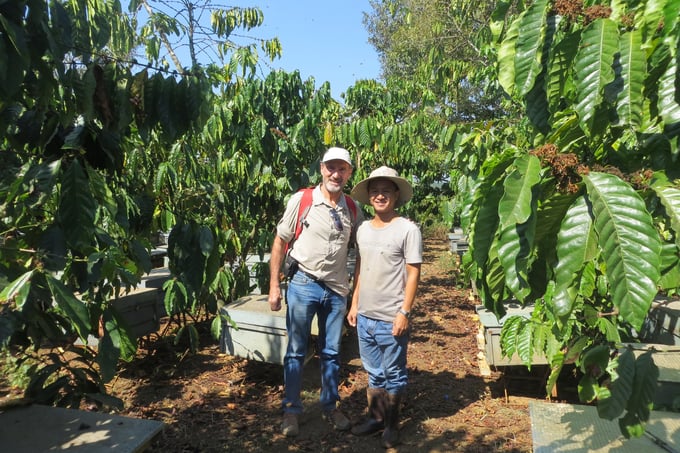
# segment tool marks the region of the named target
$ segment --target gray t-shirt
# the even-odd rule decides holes
[[[345,197],[341,197],[335,210],[341,220],[343,227],[342,231],[338,231],[334,225],[330,210],[334,209],[323,195],[319,186],[312,191],[312,204],[306,216],[300,236],[295,242],[291,251],[291,256],[297,260],[302,270],[314,276],[325,283],[330,289],[339,294],[345,296],[349,293],[349,276],[347,270],[348,249],[352,228],[352,215],[346,202]],[[300,202],[302,197],[302,192],[297,192],[290,197],[283,216],[277,226],[277,234],[285,241],[289,242],[294,236]],[[356,205],[357,224],[364,219],[360,208]]]
[[[375,228],[370,221],[362,222],[357,231],[357,238],[358,254],[361,260],[359,298],[358,313],[370,318],[385,321],[392,322],[403,304],[406,279],[406,264],[415,264],[422,263],[422,236],[417,224],[400,216],[383,228]]]

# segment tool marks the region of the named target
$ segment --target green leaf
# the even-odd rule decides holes
[[[29,68],[30,62],[30,56],[28,48],[28,41],[30,38],[22,27],[14,22],[10,22],[3,14],[0,14],[0,53],[4,58],[3,64],[0,67],[0,94],[4,105],[6,100],[11,99],[14,94],[18,92],[24,79],[25,71]]]
[[[121,338],[126,335],[118,323],[111,308],[106,308],[101,316],[104,327],[103,336],[99,339],[98,348],[97,360],[104,382],[108,382],[115,377],[118,361],[121,355]]]
[[[605,272],[609,281],[612,302],[619,309],[620,315],[636,329],[640,330],[653,299],[657,293],[657,284],[659,277],[661,242],[644,202],[630,186],[616,176],[603,173],[592,172],[584,177],[588,195],[592,208],[595,229],[598,235],[598,243],[606,264]]]
[[[511,95],[515,92],[515,49],[517,40],[519,33],[520,17],[511,23],[505,37],[498,50],[498,79],[500,84],[507,93]]]
[[[541,71],[541,62],[543,45],[545,37],[546,20],[548,7],[550,3],[546,0],[538,0],[529,7],[520,17],[521,22],[519,28],[519,34],[516,45],[515,62],[515,83],[519,96],[524,96],[533,88],[536,78]]]
[[[652,355],[653,351],[649,350],[638,356],[632,365],[627,367],[632,369],[632,373],[627,369],[627,374],[634,374],[634,378],[632,378],[632,386],[629,396],[622,395],[623,402],[626,403],[626,415],[619,420],[619,426],[622,433],[626,438],[635,437],[639,437],[645,432],[644,425],[649,419],[653,402],[657,389],[657,384],[659,373],[657,366],[654,364]],[[628,349],[628,354],[632,357],[634,353]]]
[[[634,413],[638,416],[640,420],[645,421],[649,420],[650,410],[656,393],[659,374],[659,369],[654,363],[652,350],[646,350],[643,354],[639,355],[635,361],[635,378],[633,382],[632,390],[626,408],[630,412]],[[630,352],[631,356],[634,353]]]
[[[651,41],[659,32],[659,28],[672,28],[667,25],[666,27],[662,27],[664,23],[663,18],[664,7],[673,3],[673,1],[661,0],[648,0],[644,2],[644,12],[641,12],[640,17],[642,24],[642,26],[637,25],[636,29],[641,29],[644,33],[644,38],[646,42]],[[676,14],[672,19],[674,20],[666,22],[666,24],[677,23],[678,14],[676,10]]]
[[[627,439],[640,437],[645,433],[644,423],[633,413],[627,412],[625,416],[619,419],[619,427],[621,432]]]
[[[675,242],[678,247],[680,247],[680,189],[670,186],[661,186],[653,185],[652,187],[655,191],[665,209],[667,215],[670,220],[671,226],[675,233]]]
[[[202,254],[206,257],[210,256],[213,250],[215,243],[213,235],[211,229],[205,226],[201,226],[198,233],[199,246]]]
[[[500,340],[501,348],[504,356],[511,357],[517,352],[517,346],[520,341],[518,337],[521,330],[522,330],[523,324],[527,322],[526,318],[519,316],[511,316],[504,320],[501,332]]]
[[[504,187],[504,192],[498,207],[498,211],[501,227],[505,228],[519,224],[525,223],[533,213],[532,202],[532,191],[540,180],[540,172],[541,168],[539,159],[535,156],[530,154],[526,154],[515,160],[513,170],[505,179],[503,183]]]
[[[565,359],[566,362],[569,362],[573,360],[576,360],[581,353],[591,346],[592,342],[592,338],[585,336],[577,338],[569,347]]]
[[[612,343],[620,343],[621,341],[620,335],[617,326],[613,321],[608,318],[604,317],[597,317],[597,326],[600,331],[605,335],[606,340]]]
[[[30,291],[31,279],[35,271],[34,269],[23,274],[12,282],[6,287],[3,290],[0,294],[0,302],[14,302],[19,310],[26,301],[28,295]]]
[[[192,353],[196,353],[200,345],[199,340],[200,336],[194,324],[187,325],[188,329],[189,337],[190,349]]]
[[[664,243],[662,247],[661,260],[661,267],[662,275],[659,284],[660,290],[668,290],[675,289],[676,291],[680,291],[680,248],[674,243]]]
[[[555,268],[555,279],[556,287],[553,302],[556,315],[562,317],[568,315],[572,309],[573,300],[568,291],[587,258],[588,250],[592,243],[592,219],[587,205],[583,197],[579,197],[569,209],[564,217],[558,236],[556,247],[557,261]]]
[[[527,280],[528,266],[528,261],[534,241],[535,219],[533,216],[531,221],[520,225],[513,225],[503,229],[500,233],[497,245],[498,253],[499,258],[502,264],[505,278],[505,283],[512,293],[520,302],[524,302],[525,298],[530,294],[530,288]]]
[[[74,83],[73,85],[80,111],[86,121],[92,121],[95,117],[94,95],[97,88],[97,82],[95,76],[95,72],[101,73],[102,71],[101,67],[97,64],[90,64],[86,71],[82,74],[81,78],[74,78]],[[102,77],[101,83],[105,83]],[[99,88],[102,90],[105,88],[101,87]]]
[[[563,103],[567,92],[571,89],[573,82],[571,75],[571,71],[573,62],[578,50],[580,38],[580,31],[574,31],[563,36],[556,42],[551,51],[546,84],[546,91],[551,113],[560,112],[564,107]]]
[[[63,174],[61,180],[62,185],[59,201],[58,217],[69,244],[76,249],[83,249],[89,245],[94,237],[95,227],[95,219],[97,204],[90,190],[88,180],[78,160],[73,160]]]
[[[621,68],[619,77],[621,77],[622,87],[618,94],[617,103],[618,124],[638,128],[642,122],[643,96],[644,80],[646,73],[646,60],[641,41],[641,32],[638,30],[634,30],[623,35],[620,40],[620,52],[619,59]]]
[[[530,369],[533,359],[534,325],[529,321],[526,322],[523,322],[521,329],[517,333],[517,351],[518,355],[524,364]]]
[[[609,360],[609,348],[605,345],[596,345],[586,351],[585,350],[581,359],[580,370],[585,375],[598,379],[605,373]]]
[[[499,184],[492,187],[486,187],[489,191],[481,190],[477,191],[478,196],[475,197],[478,202],[479,209],[475,223],[470,238],[471,244],[473,244],[473,257],[479,266],[483,266],[487,259],[489,251],[493,242],[498,224],[498,203],[503,193],[502,186]]]
[[[677,18],[680,17],[680,1],[676,0],[669,0],[662,3],[663,7],[663,19],[665,24],[675,24],[676,32],[678,26],[677,22]],[[674,32],[673,27],[665,26],[662,31],[668,35],[670,35]],[[655,34],[658,29],[657,27],[654,31]]]
[[[498,255],[503,267],[505,283],[512,293],[518,300],[523,301],[531,291],[527,282],[528,264],[528,259],[533,249],[536,218],[533,214],[534,207],[532,191],[540,179],[540,163],[537,156],[527,154],[514,161],[514,168],[504,180],[504,193],[498,205],[498,216],[501,222],[500,231],[497,241]]]
[[[9,21],[5,14],[1,14],[0,17],[0,29],[3,33],[3,38],[6,37],[18,57],[22,60],[27,61],[29,58],[29,47],[25,31],[19,24]]]
[[[91,329],[90,319],[88,310],[86,304],[82,301],[76,298],[71,291],[58,280],[53,277],[49,274],[45,274],[46,280],[53,296],[57,304],[70,321],[81,339],[86,339]]]
[[[222,320],[220,316],[219,315],[214,317],[211,323],[211,328],[210,328],[212,336],[215,339],[219,339],[221,334],[222,328]]]
[[[594,400],[597,396],[599,387],[597,380],[590,376],[584,376],[579,380],[578,387],[578,392],[579,400],[583,402],[590,402]]]
[[[619,51],[617,23],[608,19],[596,19],[584,31],[581,37],[580,48],[575,60],[574,67],[578,102],[575,108],[579,116],[581,124],[586,131],[591,131],[594,114],[602,103],[604,87],[614,80],[614,72],[612,67],[615,54]]]
[[[486,308],[496,314],[496,316],[501,317],[506,313],[504,302],[506,298],[505,283],[505,273],[498,256],[496,247],[492,247],[489,253],[488,261],[485,265],[483,275],[485,278],[481,287],[477,287]]]
[[[558,354],[551,357],[550,362],[550,373],[546,382],[546,395],[551,395],[554,388],[561,374],[562,369],[565,362],[565,358],[564,354]]]

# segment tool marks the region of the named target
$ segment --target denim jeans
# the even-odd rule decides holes
[[[357,318],[357,331],[359,342],[359,350],[362,363],[369,376],[369,387],[386,389],[388,393],[396,395],[404,392],[408,381],[407,370],[407,348],[409,340],[409,334],[396,337],[392,335],[392,323],[369,318],[359,314]]]
[[[287,350],[284,359],[284,381],[285,387],[283,405],[284,412],[300,414],[304,410],[300,397],[302,382],[303,367],[308,348],[312,321],[316,314],[318,323],[318,349],[320,357],[321,379],[320,403],[323,411],[329,411],[334,409],[339,398],[338,392],[340,361],[340,346],[344,319],[346,312],[346,297],[333,292],[322,283],[314,280],[298,271],[289,282],[286,296],[287,302],[286,322],[288,338]]]

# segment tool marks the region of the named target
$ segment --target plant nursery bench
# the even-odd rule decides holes
[[[286,322],[286,304],[282,302],[282,309],[278,311],[271,311],[267,295],[251,294],[222,307],[220,313],[233,321],[236,326],[232,326],[228,321],[223,321],[220,343],[220,352],[247,359],[282,365],[287,345]],[[316,318],[312,322],[312,336],[319,335]],[[310,360],[314,353],[314,345],[310,343],[306,359]]]

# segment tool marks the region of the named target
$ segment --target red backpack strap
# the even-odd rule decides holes
[[[312,194],[314,187],[310,188],[304,188],[299,190],[302,194],[298,210],[297,218],[295,226],[295,230],[293,238],[285,245],[284,250],[284,255],[287,255],[291,248],[294,242],[297,240],[301,233],[304,220],[309,211],[311,207],[312,201]]]
[[[301,189],[302,193],[302,197],[298,209],[298,213],[295,230],[294,240],[297,240],[301,233],[304,220],[310,209],[312,204],[312,196],[314,187]]]
[[[345,196],[346,203],[350,211],[351,215],[352,223],[352,228],[356,222],[356,205],[354,201],[349,195],[345,194],[344,196]]]

